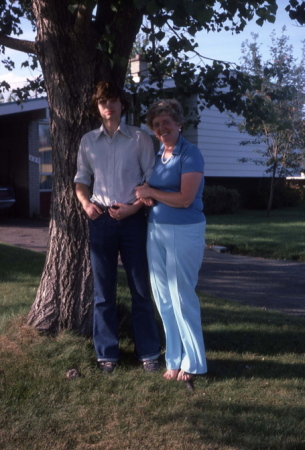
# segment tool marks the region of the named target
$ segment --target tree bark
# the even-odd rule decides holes
[[[4,35],[0,35],[0,45],[2,45],[11,49],[18,51],[29,53],[36,54],[35,45],[35,43],[31,41],[24,40],[12,38],[12,37]]]
[[[32,0],[34,14],[37,22],[36,52],[42,68],[47,92],[50,111],[50,127],[53,159],[52,196],[48,249],[44,268],[36,298],[28,317],[28,324],[42,332],[55,334],[64,329],[74,330],[87,335],[91,335],[92,325],[93,284],[89,258],[87,221],[74,193],[74,177],[76,173],[76,161],[80,139],[84,134],[96,126],[89,112],[93,90],[97,82],[104,79],[113,79],[123,84],[127,67],[112,67],[108,56],[97,49],[100,37],[105,31],[101,29],[98,34],[84,11],[75,19],[67,8],[67,3],[60,0]],[[119,38],[120,54],[128,58],[131,48],[135,31],[133,28],[124,48],[123,40]],[[138,28],[142,22],[138,16]]]

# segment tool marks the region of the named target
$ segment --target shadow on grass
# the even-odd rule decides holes
[[[28,275],[35,277],[39,277],[41,275],[43,267],[45,260],[45,255],[35,252],[28,250],[22,249],[12,246],[4,244],[0,244],[0,282],[12,282],[23,277],[23,276]]]
[[[224,359],[216,355],[209,363],[209,373],[213,377],[249,377],[254,376],[270,378],[281,373],[284,378],[302,377],[302,364],[282,364],[258,359],[284,356],[289,362],[289,355],[303,355],[305,338],[305,319],[245,306],[238,303],[225,301],[205,296],[200,293],[200,299],[202,306],[202,318],[204,338],[207,352],[211,354],[220,353],[226,353],[234,355],[228,359]],[[20,277],[20,273],[28,274],[39,277],[45,260],[45,256],[31,251],[0,244],[0,259],[1,281],[14,281]],[[120,329],[121,359],[123,365],[134,367],[139,364],[132,351],[133,345],[131,319],[131,302],[124,269],[118,269],[118,292],[117,297],[118,317]],[[19,304],[0,305],[0,315],[17,313],[27,307],[26,303],[22,300]],[[160,334],[162,348],[166,347],[165,342],[163,327],[157,310],[156,316]],[[252,355],[248,361],[247,354]],[[93,345],[92,354],[94,355]]]
[[[256,331],[251,330],[247,331],[246,323],[243,330],[225,329],[212,331],[206,330],[204,333],[205,341],[207,349],[211,351],[234,352],[241,354],[244,353],[253,353],[268,356],[293,353],[296,354],[304,354],[305,331],[282,330],[277,330],[272,327],[269,332],[265,330],[261,330],[258,322]]]
[[[301,424],[305,413],[305,408],[296,406],[268,406],[253,402],[226,401],[207,400],[197,400],[192,403],[192,408],[188,410],[181,408],[173,413],[162,414],[157,420],[165,427],[176,422],[184,424],[184,436],[192,434],[197,438],[195,442],[202,441],[202,448],[221,449],[226,448],[231,449],[271,449],[304,450],[305,434]],[[285,427],[281,428],[278,424],[282,424],[285,417]],[[296,423],[300,423],[299,429],[294,428]],[[203,446],[208,442],[208,447]],[[200,448],[195,444],[194,448]]]
[[[0,303],[0,316],[5,315],[15,315],[19,313],[19,311],[23,311],[27,309],[28,309],[29,306],[28,303],[26,303],[18,302],[18,305],[1,305]]]
[[[211,380],[238,379],[242,378],[245,379],[252,379],[252,378],[269,380],[270,379],[297,379],[295,378],[304,379],[304,364],[302,363],[297,364],[294,362],[290,364],[270,361],[248,359],[245,358],[241,360],[233,359],[226,359],[216,358],[208,361],[208,371],[207,378]]]
[[[299,317],[263,310],[257,308],[244,306],[234,302],[226,302],[216,299],[212,299],[212,304],[201,296],[202,308],[202,319],[206,346],[209,351],[234,352],[239,354],[248,353],[253,353],[268,356],[293,353],[294,354],[304,354],[305,330],[305,318]]]

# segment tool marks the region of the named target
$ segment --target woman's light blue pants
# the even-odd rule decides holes
[[[165,355],[167,370],[180,369],[186,372],[196,374],[201,374],[207,371],[205,351],[201,322],[200,305],[195,290],[198,280],[198,273],[202,263],[205,243],[205,233],[206,221],[197,224],[183,225],[161,224],[149,223],[148,229],[147,248],[151,284],[155,302],[163,322],[166,340],[166,351]]]

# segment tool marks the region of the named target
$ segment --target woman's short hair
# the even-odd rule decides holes
[[[177,100],[173,99],[163,99],[156,101],[149,107],[146,118],[146,123],[149,128],[153,130],[153,121],[156,116],[163,115],[168,115],[178,124],[182,126],[184,122],[183,109],[181,105]]]
[[[112,98],[119,99],[122,105],[122,112],[121,117],[127,112],[128,108],[128,102],[124,90],[113,82],[102,81],[97,84],[94,93],[92,97],[92,104],[91,111],[94,116],[101,120],[101,117],[98,108],[98,101],[102,100],[103,101],[108,100]]]

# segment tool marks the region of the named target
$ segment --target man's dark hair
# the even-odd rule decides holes
[[[97,117],[101,121],[101,117],[98,108],[98,101],[102,100],[103,101],[108,100],[112,98],[119,99],[122,105],[122,112],[121,117],[127,112],[128,108],[128,103],[125,92],[122,88],[111,82],[101,81],[97,85],[94,93],[92,97],[92,106],[91,110],[93,115]]]

